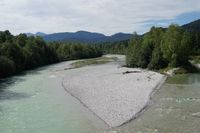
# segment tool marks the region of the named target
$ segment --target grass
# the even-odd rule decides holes
[[[95,65],[104,64],[117,60],[117,58],[113,57],[114,58],[108,57],[100,57],[98,58],[88,59],[75,62],[71,64],[73,68],[78,68],[91,65]]]

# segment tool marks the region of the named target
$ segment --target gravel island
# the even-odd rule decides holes
[[[69,70],[68,74],[64,76],[63,81],[63,86],[70,94],[76,98],[86,107],[98,117],[111,127],[116,127],[121,125],[132,119],[136,118],[149,104],[151,97],[153,92],[161,86],[164,82],[166,78],[164,75],[151,71],[141,69],[137,68],[131,68],[121,67],[123,58],[123,56],[117,56],[121,63],[113,62],[101,65],[96,65],[90,66],[74,69]]]

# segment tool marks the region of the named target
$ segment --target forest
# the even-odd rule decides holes
[[[147,68],[151,69],[156,70],[168,67],[179,67],[190,68],[187,66],[190,66],[189,60],[190,56],[195,55],[199,55],[199,51],[200,47],[199,42],[199,35],[193,32],[190,32],[184,29],[184,28],[177,25],[171,24],[168,29],[164,28],[160,28],[152,27],[151,30],[142,37],[139,36],[135,33],[130,40],[126,55],[127,59],[127,66],[132,67],[136,67]]]
[[[96,44],[99,49],[105,54],[126,54],[127,49],[129,42],[129,40],[124,40],[126,41],[119,41],[115,42],[117,41],[112,42],[108,42],[100,43]]]
[[[25,70],[29,70],[35,68],[46,65],[62,61],[77,59],[91,58],[98,57],[102,55],[102,53],[99,49],[94,46],[86,44],[76,43],[65,43],[53,42],[49,44],[48,44],[40,37],[33,37],[35,36],[28,37],[24,34],[19,34],[21,35],[13,36],[9,31],[0,32],[0,78],[4,78],[21,72]]]
[[[156,27],[152,27],[150,31],[142,35],[139,35],[136,33],[133,34],[130,40],[121,41],[115,42],[107,42],[95,44],[86,44],[75,42],[46,42],[40,37],[31,36],[29,37],[24,34],[20,34],[16,36],[12,35],[9,31],[0,32],[0,78],[4,78],[23,71],[58,62],[79,59],[93,58],[102,56],[102,54],[126,54],[126,63],[128,67],[136,67],[147,68],[153,70],[157,70],[165,68],[182,67],[190,69],[191,63],[190,65],[189,59],[193,56],[200,55],[200,36],[199,32],[190,28],[181,27],[177,25],[173,24],[166,28]]]

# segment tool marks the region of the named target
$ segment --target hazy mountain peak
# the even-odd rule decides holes
[[[48,35],[42,32],[38,32],[34,35],[39,36],[43,36]]]
[[[80,30],[82,31],[72,32],[55,33],[53,34],[45,35],[44,38],[46,41],[74,41],[90,43],[105,42],[111,41],[110,42],[126,40],[130,39],[131,35],[132,34],[118,33],[111,36],[107,36],[101,33],[92,32],[84,31]]]
[[[44,37],[42,36],[48,35],[42,32],[36,32],[38,33],[33,34],[35,33],[24,33],[28,36],[39,36]]]
[[[189,31],[198,32],[200,32],[200,19],[197,20],[192,22],[184,25],[182,27]]]

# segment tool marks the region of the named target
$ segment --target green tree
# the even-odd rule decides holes
[[[28,39],[26,35],[27,34],[18,34],[20,35],[16,36],[16,42],[19,46],[24,47],[26,44],[27,39]]]
[[[13,35],[11,35],[11,33],[7,30],[3,32],[0,32],[0,43],[3,43],[7,41],[8,42],[12,42],[13,40]]]
[[[16,71],[20,71],[24,69],[24,57],[22,49],[16,44],[14,43],[9,42],[5,41],[7,42],[2,43],[0,47],[1,55],[5,56],[12,60],[12,62],[13,60],[16,66]]]
[[[162,68],[167,67],[168,63],[166,60],[166,59],[163,58],[163,54],[160,48],[161,47],[157,47],[153,50],[152,55],[152,57],[150,63],[148,64],[148,68],[151,69],[157,70]]]
[[[191,43],[190,34],[186,32],[180,27],[176,25],[171,25],[168,29],[164,36],[162,44],[161,49],[163,53],[164,58],[166,58],[169,62],[170,63],[169,65],[173,67],[175,67],[179,66],[188,61],[188,57],[192,51],[190,47]]]
[[[130,42],[127,50],[126,59],[127,66],[132,67],[138,67],[138,61],[139,53],[142,41],[142,39],[136,34],[138,33],[134,33],[131,39],[130,38]]]
[[[0,56],[0,78],[2,78],[12,75],[15,71],[15,67],[14,62],[5,56]]]

